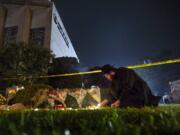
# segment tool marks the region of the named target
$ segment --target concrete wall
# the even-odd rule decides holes
[[[44,27],[45,29],[45,36],[44,47],[48,48],[49,49],[50,49],[50,45],[51,29],[51,21],[52,11],[52,7],[41,7],[31,6],[32,16],[32,20],[31,29]]]
[[[18,5],[16,4],[23,5],[28,4],[36,6],[50,6],[51,4],[52,3],[48,0],[0,0],[0,3],[6,4],[6,3],[11,4],[15,4]]]
[[[5,6],[7,9],[7,15],[4,27],[9,27],[18,26],[17,42],[20,42],[29,43],[30,31],[31,29],[35,28],[39,28],[44,27],[45,29],[45,36],[44,47],[50,48],[50,40],[51,22],[51,16],[52,8],[50,7],[41,7],[25,5],[24,6],[20,5],[5,5]]]
[[[5,7],[1,6],[0,7],[0,47],[2,47],[4,35],[3,36],[5,22],[6,15],[6,11]]]
[[[67,57],[76,58],[79,63],[79,60],[74,49],[71,41],[69,37],[61,19],[58,12],[53,3],[52,3],[47,0],[37,0],[39,1],[31,0],[26,0],[23,2],[22,0],[18,1],[8,0],[7,1],[3,0],[3,6],[0,6],[0,44],[4,43],[3,42],[4,36],[3,32],[5,28],[14,27],[18,27],[17,37],[15,42],[23,42],[27,44],[31,42],[30,41],[31,30],[42,28],[44,28],[44,38],[43,47],[45,47],[52,50],[52,51],[55,55],[56,58],[65,57]],[[40,7],[40,5],[42,1],[42,5]],[[54,17],[54,16],[56,16],[56,21]]]

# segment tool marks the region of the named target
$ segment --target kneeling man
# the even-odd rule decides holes
[[[136,107],[153,106],[157,106],[160,99],[160,97],[158,96],[154,96],[151,91],[146,82],[131,69],[126,68],[122,67],[120,68],[116,68],[110,65],[105,65],[101,69],[105,78],[111,82],[112,88],[109,93],[110,95],[110,99],[106,100],[104,100],[101,104],[101,106],[121,107]]]

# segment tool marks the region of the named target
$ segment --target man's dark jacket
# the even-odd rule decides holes
[[[146,82],[142,79],[131,69],[129,69],[121,67],[122,68],[117,69],[112,81],[112,89],[110,92],[110,102],[111,104],[117,100],[119,99],[120,101],[121,107],[135,107],[152,106],[157,106],[160,99],[160,97],[157,97],[153,95],[151,91]]]

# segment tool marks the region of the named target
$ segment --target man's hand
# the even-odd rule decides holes
[[[107,106],[107,105],[109,101],[106,99],[102,101],[99,105],[99,107],[103,107]]]
[[[120,100],[116,100],[112,105],[111,103],[111,107],[117,108],[120,107]]]

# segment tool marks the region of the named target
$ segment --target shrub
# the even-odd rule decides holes
[[[179,134],[180,132],[180,111],[179,107],[175,108],[167,107],[161,107],[157,108],[152,108],[136,109],[132,108],[122,109],[109,109],[109,108],[98,110],[77,110],[53,111],[51,110],[47,111],[41,110],[36,112],[36,111],[9,112],[0,112],[0,130],[3,135],[12,134],[25,134],[30,135],[34,134],[43,135],[43,134],[50,135],[59,135],[71,132],[69,133],[72,135],[112,135],[110,134],[119,135],[121,134],[126,135],[159,135],[164,134],[162,135]]]

